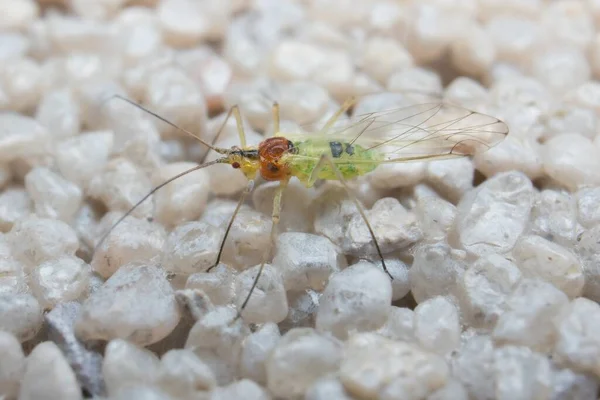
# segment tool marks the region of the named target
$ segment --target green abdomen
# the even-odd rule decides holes
[[[290,167],[292,174],[308,186],[312,186],[311,176],[319,161],[323,154],[328,155],[333,161],[341,173],[344,179],[352,179],[370,172],[374,170],[382,160],[381,153],[371,150],[366,149],[359,145],[346,143],[334,140],[306,140],[302,141],[294,142],[295,154],[290,157]],[[329,163],[325,163],[316,176],[317,179],[328,180],[338,180],[337,175]]]

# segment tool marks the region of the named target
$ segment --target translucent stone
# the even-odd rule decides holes
[[[427,400],[468,400],[469,398],[468,393],[463,384],[456,380],[449,380],[446,385],[436,391],[427,397]]]
[[[578,240],[577,252],[583,266],[585,281],[583,295],[588,298],[595,301],[600,301],[600,226],[596,226],[584,232],[578,237]]]
[[[466,269],[465,256],[464,252],[452,249],[448,245],[441,243],[435,244],[427,244],[419,245],[415,250],[413,263],[410,270],[410,277],[412,288],[412,294],[416,301],[419,303],[433,297],[441,295],[456,294],[458,289],[458,285]]]
[[[450,82],[448,86],[445,89],[444,98],[455,104],[459,104],[470,109],[477,110],[480,105],[487,102],[489,97],[489,94],[486,88],[479,82],[471,78],[460,76]]]
[[[313,200],[315,192],[307,188],[297,180],[293,179],[289,183],[284,192],[282,198],[282,207],[278,229],[279,232],[311,232],[313,224],[313,216],[310,208],[305,206]],[[253,193],[252,198],[255,209],[267,215],[271,215],[273,208],[273,201],[276,189],[279,187],[279,182],[268,182],[257,187]]]
[[[229,14],[231,7],[231,2],[208,1],[199,3],[188,0],[162,0],[157,9],[158,19],[167,43],[177,47],[185,47],[193,45],[203,40],[216,40],[221,39],[225,32],[225,28],[229,22]]]
[[[582,106],[571,105],[566,103],[562,103],[551,111],[544,122],[546,129],[543,137],[552,137],[566,133],[571,133],[576,132],[590,139],[593,139],[598,128],[598,117],[594,110],[585,108]]]
[[[173,291],[162,270],[155,266],[132,263],[120,269],[112,276],[84,302],[82,311],[76,326],[77,335],[83,340],[109,340],[115,338],[123,338],[140,345],[146,345],[154,343],[166,337],[178,324],[180,317],[178,306]],[[122,311],[115,313],[117,309]]]
[[[408,308],[403,308],[392,306],[388,315],[388,319],[384,325],[376,332],[382,336],[394,340],[409,342],[415,342],[414,323],[414,311]]]
[[[495,350],[494,355],[494,367],[496,374],[496,398],[501,399],[527,399],[545,397],[550,390],[551,384],[551,373],[550,364],[545,355],[534,353],[529,348],[512,346],[506,346]]]
[[[118,42],[117,32],[114,26],[103,22],[80,18],[76,16],[57,13],[53,13],[47,17],[48,30],[47,34],[53,47],[63,53],[74,53],[94,55],[97,56],[101,53],[109,53]],[[85,74],[89,71],[80,71]]]
[[[494,43],[488,32],[479,26],[475,25],[464,32],[457,40],[453,41],[450,47],[453,65],[461,72],[468,75],[479,76],[486,72],[494,62],[496,57],[496,51]]]
[[[305,395],[305,400],[327,400],[331,399],[342,400],[352,400],[352,398],[345,390],[341,382],[333,376],[327,376],[325,377],[314,382],[314,383],[307,391]]]
[[[240,360],[240,376],[244,378],[250,379],[264,386],[267,381],[266,368],[266,364],[272,351],[281,339],[281,335],[278,326],[273,323],[266,323],[255,332],[246,337],[242,344]]]
[[[198,320],[191,329],[185,345],[185,349],[192,349],[197,356],[211,368],[219,386],[228,384],[237,378],[243,340],[249,335],[250,331],[241,318],[237,318],[237,311],[229,306],[220,306],[210,311]]]
[[[45,93],[41,100],[37,108],[35,117],[40,124],[46,127],[52,136],[58,138],[68,138],[77,135],[80,129],[81,119],[79,106],[73,93],[67,89],[59,89]]]
[[[171,226],[176,225],[199,218],[207,204],[209,192],[209,173],[205,170],[197,170],[173,181],[164,187],[154,195],[155,214],[155,218],[164,225]],[[152,180],[154,185],[158,185],[173,177],[197,166],[198,164],[186,162],[171,164],[164,166],[153,176]]]
[[[131,217],[127,217],[118,225],[115,228],[101,245],[95,249],[91,264],[93,270],[105,278],[109,277],[118,270],[121,266],[131,262],[138,261],[149,260],[161,254],[165,240],[165,233],[163,229],[160,225],[144,220]],[[102,221],[102,229],[97,230],[102,233],[116,222],[118,215],[112,214],[106,214]]]
[[[44,167],[36,167],[29,172],[25,177],[25,186],[33,201],[36,215],[43,218],[59,219],[66,222],[71,222],[82,204],[82,190],[76,185],[70,182],[54,172]]]
[[[169,234],[164,246],[162,260],[163,268],[172,273],[184,275],[189,275],[199,271],[204,271],[214,265],[222,238],[222,232],[213,226],[203,222],[189,222],[178,226]]]
[[[448,233],[454,222],[457,210],[453,204],[437,196],[424,196],[418,199],[415,211],[417,217],[425,239],[433,242],[442,240],[447,237]]]
[[[381,83],[385,83],[393,73],[413,66],[414,61],[410,53],[397,41],[391,38],[375,36],[369,39],[365,44],[364,54],[361,54],[360,63],[362,66],[362,70]]]
[[[557,312],[568,303],[568,298],[564,293],[548,283],[539,280],[523,279],[508,298],[505,307],[505,311],[499,318],[493,332],[493,339],[500,345],[507,344],[527,346],[533,349],[542,351],[547,350],[555,343],[555,329],[552,321]]]
[[[530,278],[540,278],[552,284],[566,293],[569,298],[579,297],[582,293],[584,285],[584,272],[581,264],[576,255],[566,248],[538,236],[531,235],[523,237],[519,240],[513,250],[513,254],[516,263],[522,271],[524,276]]]
[[[595,29],[594,24],[594,19],[585,3],[571,0],[548,4],[543,10],[541,21],[544,32],[544,40],[550,43],[562,44],[568,46],[573,46],[586,51],[593,38]]]
[[[380,398],[384,399],[405,398],[413,399],[412,395],[418,394],[423,398],[441,387],[445,384],[449,374],[448,366],[443,358],[423,350],[416,345],[399,341],[393,341],[372,333],[362,333],[351,336],[345,345],[343,357],[340,368],[340,379],[349,394],[359,398]]]
[[[445,298],[438,296],[420,303],[415,309],[414,320],[414,334],[418,341],[425,349],[441,355],[447,354],[455,349],[459,347],[461,330],[458,310],[456,306]]]
[[[498,15],[490,19],[487,23],[485,28],[497,53],[499,59],[505,61],[520,62],[528,57],[541,40],[541,34],[539,25],[534,21],[519,15]]]
[[[294,292],[288,292],[288,302],[289,308],[287,318],[279,324],[280,329],[285,332],[293,328],[306,327],[314,327],[316,315],[318,308],[320,298],[323,294],[310,290],[304,290],[306,291]]]
[[[11,254],[0,256],[0,294],[9,294],[26,293],[30,291],[27,283],[25,272],[25,267],[22,263],[15,259]]]
[[[600,224],[600,208],[596,205],[600,204],[600,187],[593,188],[583,188],[576,193],[576,204],[578,215],[578,222],[586,228],[591,228],[599,224]]]
[[[465,341],[459,350],[452,356],[450,364],[451,364],[453,376],[463,384],[469,393],[470,398],[485,399],[491,399],[495,398],[494,346],[489,336],[485,335],[475,335]]]
[[[4,90],[10,99],[10,109],[21,112],[25,112],[34,107],[38,102],[42,94],[42,69],[38,63],[31,59],[27,58],[15,59],[7,60],[3,61],[2,77],[4,81]]]
[[[309,81],[297,81],[280,85],[278,90],[279,94],[276,100],[280,107],[280,115],[284,118],[296,122],[302,126],[315,121],[324,116],[329,107],[330,99],[328,92],[322,87]],[[287,132],[291,134],[296,132]]]
[[[235,104],[239,105],[241,111],[244,117],[252,128],[260,131],[264,131],[269,121],[271,120],[273,100],[278,96],[276,92],[277,86],[273,87],[273,82],[265,78],[259,78],[249,81],[233,82],[225,94],[224,100],[227,109]],[[235,121],[232,120],[229,129],[233,134],[237,134],[237,130],[231,131],[232,128],[236,130]]]
[[[369,182],[376,188],[385,189],[392,189],[415,185],[425,179],[428,164],[420,162],[412,162],[410,163],[400,163],[380,165],[377,169],[368,175]]]
[[[307,43],[292,39],[288,39],[281,42],[274,48],[270,59],[269,72],[275,78],[289,81],[296,80],[304,80],[309,79],[314,76],[317,70],[325,64],[328,52],[324,49],[314,44]]]
[[[2,126],[2,130],[0,130],[0,157],[5,163],[16,159],[20,157],[26,157],[42,153],[45,145],[49,142],[50,136],[46,128],[32,118],[24,116],[20,114],[5,111],[0,113],[0,126]]]
[[[159,376],[161,365],[157,356],[148,350],[141,348],[130,342],[122,339],[112,339],[106,346],[102,368],[102,372],[108,394],[112,395],[127,387],[143,384],[153,384]]]
[[[461,245],[469,252],[480,256],[492,253],[501,253],[511,250],[518,238],[525,229],[530,215],[535,193],[531,182],[524,174],[517,172],[509,172],[496,175],[482,184],[462,198],[458,206],[458,212],[456,218],[456,231]]]
[[[170,400],[173,398],[163,391],[154,386],[146,385],[134,385],[125,387],[117,392],[114,396],[111,396],[111,400],[127,400],[131,399],[148,400]]]
[[[290,232],[279,235],[277,242],[277,251],[273,259],[272,263],[282,274],[286,290],[303,290],[308,288],[319,291],[323,290],[331,274],[338,272],[347,266],[346,260],[333,243],[321,236],[296,232]]]
[[[402,70],[391,75],[387,82],[386,88],[393,92],[413,91],[418,93],[437,94],[442,92],[442,84],[440,76],[434,72],[418,67],[413,67]]]
[[[12,245],[13,254],[29,268],[36,266],[45,261],[57,258],[64,255],[74,255],[79,246],[79,242],[75,231],[68,225],[61,221],[49,219],[30,217],[19,221],[15,224],[9,234],[9,239]]]
[[[25,369],[25,356],[18,340],[11,334],[7,332],[0,332],[0,355],[3,361],[0,365],[0,392],[8,398],[17,398],[18,393]]]
[[[211,369],[190,350],[176,349],[171,349],[162,356],[160,368],[158,372],[157,385],[166,392],[174,396],[183,397],[188,396],[192,396],[196,391],[213,389],[216,385],[216,379]]]
[[[564,246],[568,248],[572,247],[581,228],[578,224],[576,216],[577,212],[574,197],[565,192],[547,189],[540,192],[532,210],[532,232],[551,241]]]
[[[568,398],[595,399],[599,385],[597,377],[587,374],[577,373],[567,368],[559,369],[555,367],[553,370],[552,381],[552,395],[555,398]]]
[[[552,90],[558,93],[562,93],[590,79],[591,73],[590,66],[583,51],[572,48],[564,48],[558,47],[546,51],[534,56],[532,60],[532,75]]]
[[[542,148],[542,158],[546,174],[561,184],[573,191],[579,187],[585,185],[595,185],[600,184],[600,176],[597,172],[600,168],[600,161],[597,157],[598,152],[596,146],[587,138],[578,134],[564,134],[552,138],[545,142]]]
[[[272,266],[266,264],[245,308],[241,313],[244,320],[249,323],[281,322],[288,315],[288,304],[282,276],[279,270]],[[239,310],[247,297],[259,271],[260,265],[245,270],[236,276],[235,280],[237,297],[235,302]]]
[[[109,131],[98,131],[85,133],[66,140],[58,144],[56,148],[56,163],[59,170],[63,176],[86,190],[93,178],[101,173],[108,161],[113,145],[113,133]]]
[[[199,289],[207,294],[214,305],[227,305],[232,303],[236,295],[235,288],[235,279],[236,271],[224,264],[219,264],[210,273],[204,272],[200,272],[190,275],[187,280],[185,286],[186,289]]]
[[[459,200],[463,195],[473,187],[474,168],[471,160],[467,158],[461,158],[459,159],[438,161],[427,163],[427,182],[443,196],[448,199],[454,202]]]
[[[16,222],[29,216],[33,211],[33,203],[27,192],[24,188],[13,186],[3,189],[0,195],[0,231],[5,232],[10,231]]]
[[[82,399],[81,390],[77,381],[76,376],[58,347],[52,342],[47,341],[41,343],[36,346],[27,358],[26,367],[19,393],[19,399],[27,400],[31,400],[43,398],[52,398],[68,400],[75,400]]]
[[[491,254],[476,261],[470,268],[466,270],[458,286],[458,296],[460,301],[462,316],[468,325],[481,328],[490,329],[494,327],[499,317],[504,311],[504,305],[508,297],[523,275],[517,266],[501,255]]]
[[[578,298],[573,301],[555,317],[554,323],[557,330],[557,341],[554,353],[558,361],[565,363],[574,369],[581,372],[590,372],[598,376],[600,373],[600,364],[598,355],[600,354],[600,340],[596,334],[600,319],[600,308],[597,303],[585,298]]]
[[[351,332],[357,332],[375,330],[381,327],[387,320],[392,298],[392,289],[389,277],[379,268],[367,262],[360,262],[345,269],[331,278],[325,289],[321,298],[316,318],[316,328],[321,331],[330,332],[335,336],[341,339],[346,339]]]
[[[18,32],[10,32],[4,31],[0,36],[0,48],[3,50],[0,50],[0,59],[4,60],[18,58],[25,56],[29,51],[31,47],[31,42],[29,38],[23,34]]]
[[[267,391],[252,380],[242,379],[227,386],[218,388],[213,391],[210,398],[212,400],[236,400],[242,398],[249,400],[269,400],[272,398]]]
[[[473,160],[475,168],[487,176],[492,176],[498,173],[516,170],[520,171],[527,175],[530,179],[535,179],[539,177],[543,174],[543,170],[540,146],[530,140],[517,138],[509,135],[500,143],[487,151],[478,153],[474,156]]]
[[[386,268],[393,278],[392,282],[392,301],[400,300],[406,296],[411,291],[410,272],[410,268],[404,262],[399,259],[385,259]],[[382,266],[378,263],[377,267],[382,269]]]
[[[88,191],[90,196],[100,200],[112,211],[121,211],[126,212],[150,191],[152,187],[150,180],[144,173],[143,170],[130,161],[124,158],[115,158],[110,161],[101,173],[93,177],[89,184]],[[131,215],[139,217],[148,215],[152,207],[152,203],[149,201],[141,204]]]
[[[60,303],[77,300],[88,291],[91,272],[90,266],[80,259],[72,256],[64,256],[59,258],[47,261],[36,267],[32,272],[30,278],[30,285],[33,293],[39,301],[41,306],[46,309],[51,308]]]
[[[318,333],[310,328],[295,328],[286,333],[276,345],[266,363],[267,387],[274,396],[287,398],[301,396],[319,378],[330,372],[334,372],[339,369],[342,356],[342,346],[337,340]]]

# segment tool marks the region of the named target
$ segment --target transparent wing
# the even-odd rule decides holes
[[[284,134],[291,140],[336,141],[359,145],[364,148],[381,153],[383,162],[403,162],[417,160],[430,160],[468,156],[489,149],[502,141],[507,135],[509,130],[506,124],[497,118],[450,104],[437,102],[420,104],[374,112],[342,117],[328,130],[315,133],[292,135]],[[361,162],[355,158],[354,162]]]

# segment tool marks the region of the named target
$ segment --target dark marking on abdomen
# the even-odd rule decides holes
[[[343,151],[343,147],[341,143],[339,142],[331,141],[333,142],[329,142],[330,147],[332,155],[335,158],[339,158],[341,155]]]
[[[344,143],[345,147],[345,152],[350,156],[354,154],[354,148],[351,144],[347,143]]]

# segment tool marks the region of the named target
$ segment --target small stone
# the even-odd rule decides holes
[[[0,131],[0,157],[5,163],[16,159],[20,157],[27,157],[43,153],[50,139],[50,135],[47,129],[32,118],[21,115],[16,112],[0,112],[0,125],[2,128]]]
[[[211,393],[210,400],[234,400],[243,398],[249,400],[272,400],[270,394],[263,388],[251,380],[243,379],[226,386],[217,388]]]
[[[157,53],[163,42],[162,33],[158,24],[158,19],[153,10],[140,7],[130,7],[122,10],[115,19],[118,25],[120,33],[121,49],[127,65],[134,65],[142,59],[148,58]],[[119,2],[122,0],[115,0]]]
[[[451,54],[453,65],[461,72],[467,75],[476,76],[480,76],[489,70],[496,58],[496,51],[493,40],[487,31],[476,25],[465,29],[460,37],[451,43]]]
[[[220,230],[209,224],[204,222],[189,222],[177,226],[169,235],[165,243],[163,251],[163,268],[169,272],[186,276],[194,273],[198,271],[204,271],[213,266],[217,256],[222,239]]]
[[[20,58],[24,56],[28,53],[32,46],[30,39],[25,35],[21,33],[17,32],[10,32],[4,31],[0,36],[0,48],[2,49],[0,52],[0,59],[4,60],[11,59]]]
[[[442,93],[443,89],[441,79],[437,73],[418,67],[413,67],[402,70],[391,75],[387,82],[386,88],[392,92],[409,92],[433,94]]]
[[[488,90],[479,82],[471,78],[460,76],[456,78],[445,88],[444,99],[452,103],[462,105],[462,106],[470,109],[477,110],[479,105],[482,103],[487,103],[489,97]]]
[[[279,235],[277,242],[277,251],[273,259],[273,266],[280,270],[283,275],[285,290],[303,290],[308,288],[319,291],[323,290],[331,274],[338,272],[347,266],[345,257],[341,255],[335,245],[322,236],[297,232],[290,232]]]
[[[3,61],[2,77],[4,80],[3,88],[10,100],[9,106],[12,110],[20,112],[26,112],[34,107],[38,103],[42,93],[42,82],[43,72],[41,67],[35,60],[28,58],[16,58]]]
[[[286,333],[272,351],[266,363],[267,387],[274,396],[287,398],[301,396],[319,378],[328,373],[337,371],[342,357],[342,349],[340,343],[336,340],[320,334],[309,328],[296,328]]]
[[[37,216],[45,218],[59,219],[66,222],[71,222],[82,204],[82,190],[76,185],[70,182],[54,172],[44,167],[35,167],[25,177],[25,186],[33,202]]]
[[[380,328],[377,331],[380,335],[393,340],[408,342],[416,342],[414,327],[414,311],[408,308],[403,308],[392,306],[389,313],[387,322]]]
[[[122,338],[143,346],[157,342],[167,336],[178,325],[180,317],[178,306],[173,291],[162,270],[155,266],[132,263],[120,269],[84,302],[82,311],[77,323],[76,329],[78,336],[84,340],[110,340],[114,338]],[[117,314],[114,310],[121,310]]]
[[[10,333],[0,331],[0,359],[2,360],[0,363],[0,393],[9,398],[17,398],[18,393],[25,369],[25,356],[18,340]]]
[[[548,189],[542,191],[539,194],[532,211],[532,232],[546,239],[566,247],[570,248],[576,240],[580,227],[577,223],[575,199],[568,193]]]
[[[534,191],[531,181],[523,174],[516,172],[509,172],[496,175],[465,195],[460,201],[456,218],[456,229],[461,244],[469,252],[480,256],[492,253],[501,253],[511,250],[521,233],[525,230],[530,214],[533,203]]]
[[[437,243],[435,244],[422,244],[417,247],[414,254],[414,260],[410,270],[410,279],[412,287],[412,294],[416,301],[419,303],[435,296],[445,296],[449,294],[457,294],[458,286],[467,267],[465,261],[466,256],[463,251],[456,250],[443,243]]]
[[[518,241],[513,251],[513,255],[516,263],[522,271],[524,276],[530,278],[540,278],[552,284],[566,293],[569,298],[580,297],[584,286],[584,272],[581,264],[574,253],[563,247],[538,236],[531,235],[523,237]]]
[[[400,300],[406,296],[411,291],[410,272],[410,268],[404,262],[399,259],[386,259],[385,261],[387,270],[393,278],[391,281],[392,285],[392,301]]]
[[[307,391],[305,395],[305,400],[327,400],[331,399],[340,400],[352,400],[352,398],[345,390],[341,382],[333,376],[328,376],[316,381]]]
[[[240,362],[240,375],[244,378],[250,379],[264,386],[267,382],[266,369],[266,363],[272,351],[280,340],[281,336],[278,326],[273,323],[266,323],[260,329],[246,337],[242,343]]]
[[[453,224],[457,213],[456,207],[451,203],[437,196],[425,196],[418,198],[415,212],[425,239],[432,242],[444,240],[447,236],[449,231]]]
[[[595,301],[600,301],[600,225],[583,232],[577,239],[578,245],[576,249],[584,271],[585,283],[583,291],[583,295],[588,298]]]
[[[214,306],[206,294],[201,289],[185,289],[181,290],[177,290],[175,293],[176,298],[181,307],[185,310],[182,318],[190,316],[193,321],[196,321],[201,318],[210,311],[214,310]],[[171,286],[175,286],[173,282]]]
[[[506,300],[521,278],[522,274],[518,267],[503,256],[496,254],[491,254],[476,261],[463,275],[458,287],[462,315],[468,325],[478,327],[490,329],[494,327],[499,317],[504,311]]]
[[[216,379],[211,369],[190,350],[174,349],[169,351],[162,356],[160,368],[158,372],[157,385],[163,390],[173,396],[181,397],[192,396],[196,391],[207,390],[212,390],[216,385]]]
[[[415,185],[425,179],[427,166],[425,163],[419,162],[412,162],[410,163],[397,163],[380,165],[378,168],[368,175],[369,182],[376,188],[383,189],[389,189],[398,188]]]
[[[145,261],[150,260],[161,254],[165,240],[165,232],[161,225],[132,217],[127,217],[120,224],[115,227],[101,245],[95,249],[91,263],[92,269],[103,277],[108,278],[113,274],[122,266],[128,263],[136,261]],[[98,229],[102,234],[116,222],[118,215],[111,213],[104,217]]]
[[[474,169],[472,161],[468,158],[458,158],[460,159],[436,161],[428,163],[427,168],[427,182],[439,193],[445,198],[453,202],[457,202],[465,193],[473,188]]]
[[[182,66],[186,73],[199,84],[203,92],[207,98],[209,110],[222,105],[222,97],[230,84],[232,77],[232,67],[218,54],[210,47],[199,47],[188,50],[177,53],[177,58],[178,64]]]
[[[361,333],[352,336],[346,343],[340,369],[340,378],[346,390],[350,395],[360,398],[380,398],[384,399],[405,398],[415,399],[417,397],[408,397],[417,393],[424,397],[445,385],[449,373],[448,367],[443,359],[436,355],[425,351],[415,345],[399,341],[393,341],[372,333]]]
[[[482,399],[491,399],[495,398],[495,386],[494,351],[493,343],[490,337],[486,335],[475,335],[465,341],[457,353],[452,356],[451,361],[452,373],[465,387],[468,391],[471,398]]]
[[[2,244],[0,246],[5,246],[8,251],[0,256],[0,294],[11,294],[26,293],[30,291],[27,283],[25,272],[25,265],[21,262],[15,259],[10,253],[8,241],[6,240],[4,236],[0,236]]]
[[[236,294],[237,292],[236,304],[244,320],[249,323],[281,322],[288,315],[288,306],[285,288],[283,283],[283,279],[279,270],[268,264],[266,264],[246,306],[242,312],[241,307],[246,299],[260,269],[260,265],[247,269],[236,276]]]
[[[531,53],[538,44],[541,38],[540,26],[536,22],[517,14],[511,15],[496,15],[487,22],[485,29],[493,45],[496,49],[499,60],[513,62],[519,62],[524,59],[529,58]]]
[[[112,396],[127,387],[146,384],[151,384],[155,382],[159,376],[161,365],[157,356],[148,350],[138,347],[132,343],[121,339],[113,339],[106,346],[102,370],[108,394]]]
[[[306,327],[315,327],[315,322],[316,314],[318,310],[319,301],[323,294],[310,290],[304,290],[306,291],[294,292],[288,292],[288,302],[289,308],[287,318],[279,324],[281,330],[285,332],[293,328]]]
[[[57,145],[56,152],[56,163],[59,170],[62,175],[82,188],[87,192],[91,182],[94,177],[101,174],[107,163],[113,146],[113,133],[110,131],[98,131],[96,132],[88,132],[65,140]]]
[[[495,350],[494,355],[494,367],[496,374],[496,398],[504,400],[542,398],[546,397],[550,391],[552,378],[551,374],[550,363],[545,355],[532,352],[528,347],[505,346]]]
[[[385,83],[392,74],[396,72],[413,66],[414,61],[410,53],[397,41],[390,38],[376,36],[371,38],[366,42],[364,52],[361,56],[360,62],[364,71],[381,83]]]
[[[480,171],[485,175],[489,177],[501,172],[507,172],[515,170],[521,171],[531,179],[539,178],[543,173],[542,161],[540,153],[540,146],[529,139],[516,137],[509,135],[500,143],[487,151],[476,153],[473,159],[476,170]]]
[[[42,309],[39,303],[31,294],[25,293],[18,294],[4,294],[0,295],[0,329],[13,334],[22,342],[32,339],[37,334],[41,327],[43,322]]]
[[[590,228],[600,224],[600,208],[596,206],[600,203],[600,187],[595,188],[583,188],[576,193],[576,204],[578,216],[578,222],[585,227]]]
[[[120,390],[113,396],[111,396],[111,400],[127,400],[131,399],[148,400],[170,400],[173,398],[163,391],[153,386],[137,385],[131,385],[133,386],[128,386]]]
[[[421,345],[428,350],[443,355],[447,354],[455,349],[459,346],[461,330],[458,308],[444,297],[438,296],[420,303],[415,309],[414,320],[414,331],[415,336]]]
[[[544,29],[544,40],[549,43],[566,45],[586,50],[590,44],[593,38],[595,29],[594,24],[594,17],[590,12],[587,4],[576,1],[565,1],[561,2],[548,4],[543,10],[541,17],[542,26]]]
[[[45,398],[51,398],[69,400],[82,399],[81,390],[77,382],[75,374],[69,365],[58,347],[52,342],[42,342],[36,346],[27,358],[25,374],[24,374],[19,393],[19,399],[30,400]]]
[[[533,56],[532,63],[532,75],[549,88],[555,92],[562,93],[590,79],[591,72],[589,64],[583,51],[573,48],[562,48],[559,46]]]
[[[41,99],[36,111],[35,118],[42,125],[47,128],[50,134],[56,138],[69,138],[78,134],[81,126],[81,118],[79,105],[72,91],[65,89],[56,89],[45,93]],[[94,148],[92,147],[86,149],[89,155],[95,153],[89,150]]]
[[[550,349],[556,339],[556,331],[553,325],[552,321],[557,312],[568,303],[568,298],[564,293],[548,283],[539,280],[523,279],[508,298],[505,307],[506,311],[500,316],[493,332],[494,341],[500,345],[508,344],[526,346],[535,350],[544,351]]]
[[[41,306],[46,309],[52,308],[60,303],[77,300],[79,299],[88,291],[91,272],[90,266],[80,259],[73,256],[64,256],[59,258],[47,261],[36,267],[32,272],[30,278],[30,285],[33,293],[39,301]]]
[[[552,393],[553,399],[567,398],[580,399],[593,399],[596,397],[599,386],[598,378],[589,374],[583,374],[577,373],[567,368],[559,369],[555,367],[553,370],[552,381]]]
[[[207,294],[213,304],[218,306],[231,304],[236,296],[235,281],[236,271],[224,264],[219,264],[210,272],[200,272],[190,275],[187,280],[185,286],[186,289],[197,289],[201,290]]]
[[[31,217],[19,221],[14,225],[9,234],[9,239],[12,245],[12,250],[15,257],[26,265],[26,268],[30,269],[43,262],[57,258],[64,255],[74,255],[80,245],[75,231],[68,225],[62,221],[43,218]]]
[[[469,396],[467,391],[463,385],[463,384],[456,380],[449,380],[446,385],[436,391],[427,397],[427,400],[468,400]]]
[[[600,376],[600,340],[596,334],[600,319],[600,308],[596,302],[583,298],[578,298],[573,301],[555,317],[554,323],[558,332],[558,338],[554,352],[558,362],[563,362],[580,372],[590,372],[596,375],[596,377]]]
[[[543,136],[545,139],[563,134],[576,132],[590,139],[594,139],[596,131],[598,128],[598,118],[594,110],[586,107],[585,105],[580,106],[567,103],[561,103],[550,111],[549,115],[543,121],[546,128]]]
[[[542,148],[542,158],[545,172],[552,178],[572,191],[578,190],[579,186],[600,184],[600,175],[596,173],[600,167],[600,160],[596,157],[597,153],[597,149],[590,139],[578,134],[565,134],[554,137],[545,142]]]

